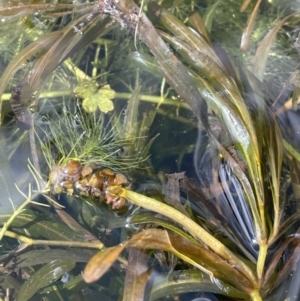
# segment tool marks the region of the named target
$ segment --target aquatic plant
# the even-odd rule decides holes
[[[78,4],[59,3],[54,6],[41,2],[26,4],[26,16],[20,8],[1,7],[0,13],[29,21],[36,10],[45,10],[39,20],[47,16],[58,17],[45,36],[27,35],[19,51],[8,65],[1,78],[0,95],[13,77],[12,108],[18,120],[28,125],[29,135],[20,135],[25,143],[29,140],[38,195],[43,195],[42,203],[49,199],[56,212],[53,216],[39,207],[22,212],[25,206],[33,203],[30,192],[25,201],[13,214],[3,216],[3,244],[10,252],[1,257],[8,275],[23,259],[28,266],[32,265],[31,258],[19,253],[32,245],[51,245],[53,261],[38,260],[42,267],[20,287],[18,300],[28,300],[39,290],[40,294],[51,292],[51,299],[85,288],[92,295],[89,283],[96,283],[93,288],[99,298],[111,298],[102,290],[107,288],[105,274],[117,260],[123,264],[118,269],[126,268],[124,283],[123,300],[153,300],[172,295],[194,292],[210,292],[234,300],[280,300],[293,297],[293,283],[287,276],[297,272],[298,259],[299,187],[299,142],[296,123],[287,128],[287,119],[291,119],[298,102],[297,71],[290,62],[298,58],[296,31],[299,23],[298,10],[284,2],[246,1],[241,5],[219,1],[142,2],[109,0]],[[169,175],[164,190],[139,177],[140,166],[148,178],[154,171],[148,158],[149,150],[156,143],[162,157],[166,143],[155,142],[155,134],[148,136],[161,118],[158,114],[169,117],[165,124],[167,129],[171,119],[184,130],[192,127],[194,177],[182,173]],[[288,67],[275,79],[285,86],[272,82],[271,70],[277,75],[274,57],[285,51],[291,54],[285,61]],[[68,75],[67,94],[56,92],[57,102],[46,99],[44,90],[50,89],[56,83],[63,83],[64,73]],[[90,44],[95,38],[102,39],[93,50],[94,62],[92,67],[83,59],[82,46]],[[90,252],[70,258],[72,252],[68,248],[62,260],[59,246],[101,249],[97,254]],[[125,218],[110,211],[122,199],[138,207],[128,207]],[[121,228],[122,237],[117,245],[99,230],[104,225],[104,230]],[[118,170],[131,175],[132,188],[116,182]],[[60,195],[62,203],[73,212],[62,211],[48,194],[49,190]],[[73,269],[76,277],[63,285],[52,282]],[[45,157],[52,174],[47,184],[48,171],[43,176],[38,167],[44,162],[38,151]],[[151,291],[147,292],[146,285],[156,270],[166,271],[154,281]],[[131,94],[125,111],[120,100],[124,86]],[[120,278],[118,270],[111,269],[110,287]],[[44,108],[38,109],[42,99],[51,104],[53,116]],[[97,164],[88,175],[82,173],[83,164]],[[99,192],[89,181],[98,175],[101,179]],[[7,237],[18,239],[22,244],[13,250]],[[68,170],[70,162],[76,162],[79,169],[74,172]],[[140,92],[148,86],[152,94],[147,98]],[[154,272],[148,268],[148,258],[154,260]],[[30,23],[38,35],[42,26]],[[241,38],[241,51],[237,50],[236,36]],[[72,93],[76,96],[67,101],[60,98]],[[74,262],[88,262],[81,277],[82,266]],[[30,114],[26,102],[29,98],[34,116]],[[234,32],[233,47],[229,47],[231,41],[227,36]],[[121,255],[128,248],[128,263]],[[111,174],[103,173],[103,167],[111,167]],[[80,88],[80,83],[87,80],[89,87]],[[223,38],[224,49],[215,44]],[[220,27],[230,34],[220,36]],[[99,112],[115,111],[111,116]],[[105,55],[101,57],[100,50],[103,45]],[[38,141],[41,149],[36,148],[34,141]],[[117,292],[119,288],[110,288],[110,292]],[[27,220],[37,226],[26,225]],[[155,157],[151,164],[156,168]],[[129,76],[122,79],[122,72]],[[153,104],[142,103],[147,99]],[[60,176],[53,178],[53,171]],[[57,220],[57,214],[63,222]]]

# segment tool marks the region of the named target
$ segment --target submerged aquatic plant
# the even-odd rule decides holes
[[[279,289],[288,290],[288,275],[297,269],[299,243],[297,227],[300,216],[297,203],[299,196],[299,141],[293,128],[286,130],[284,119],[292,113],[291,108],[297,104],[298,91],[292,87],[298,83],[291,77],[280,92],[273,90],[270,82],[262,83],[267,70],[271,46],[283,26],[292,27],[287,31],[290,35],[299,23],[296,10],[277,3],[245,1],[237,18],[238,27],[231,21],[239,8],[236,3],[225,4],[221,1],[200,1],[197,7],[194,1],[161,1],[161,6],[154,2],[137,4],[133,1],[100,1],[79,5],[59,4],[49,7],[43,1],[26,5],[29,17],[37,10],[44,9],[54,18],[70,14],[72,20],[57,19],[56,27],[49,27],[46,35],[36,39],[29,35],[12,61],[2,75],[0,86],[0,95],[6,88],[9,81],[26,62],[26,67],[16,82],[18,101],[15,107],[17,113],[26,107],[26,95],[36,104],[44,88],[55,82],[54,69],[72,56],[79,61],[81,47],[100,37],[107,38],[96,46],[93,69],[103,69],[103,79],[92,78],[94,85],[88,95],[85,90],[67,88],[83,99],[82,105],[64,106],[60,98],[58,106],[52,106],[54,115],[35,126],[35,133],[49,167],[69,168],[68,163],[76,162],[79,170],[63,172],[62,183],[56,193],[67,192],[72,195],[75,186],[80,184],[81,194],[76,193],[64,200],[82,227],[66,213],[62,218],[64,224],[48,213],[31,208],[23,214],[19,212],[3,228],[1,235],[18,239],[28,247],[32,245],[69,246],[80,248],[80,254],[70,259],[71,253],[65,254],[61,262],[56,259],[62,255],[56,248],[48,250],[55,261],[37,261],[44,266],[34,273],[30,279],[22,284],[18,298],[28,301],[39,289],[41,294],[57,298],[57,292],[67,295],[84,287],[92,300],[92,288],[105,300],[103,288],[107,289],[107,280],[104,275],[117,260],[127,267],[123,300],[153,300],[171,295],[194,292],[208,292],[223,295],[232,300],[261,300],[291,298],[292,291],[283,297]],[[140,114],[140,98],[143,82],[150,82],[152,91],[160,97],[157,107],[143,105],[143,109],[159,112],[193,128],[197,125],[198,134],[194,149],[194,163],[196,178],[192,180],[180,174],[168,177],[167,187],[162,191],[150,183],[137,187],[144,180],[132,173],[134,191],[122,183],[118,185],[115,172],[92,171],[86,175],[81,174],[83,165],[95,163],[117,171],[140,167],[153,141],[144,137],[155,124],[154,119],[155,113]],[[240,32],[242,50],[250,53],[236,55],[237,49],[229,53],[250,66],[234,62],[222,48],[214,45],[220,36],[218,30],[222,24],[229,24],[226,30]],[[90,197],[97,200],[104,195],[107,201],[114,204],[122,199],[147,210],[130,211],[125,218],[109,214],[109,207],[99,204],[80,202]],[[18,257],[19,247],[2,256],[7,274],[23,261],[30,266],[30,258]],[[131,63],[113,64],[122,61],[124,54],[116,55],[124,39],[119,39],[121,27],[134,35],[133,43],[125,47]],[[167,272],[155,280],[151,291],[147,293],[146,286],[153,271],[149,268],[144,249],[159,250],[146,254],[153,259],[155,269]],[[117,104],[119,86],[128,88],[132,93],[126,111]],[[256,28],[255,21],[265,11],[270,18],[276,17],[276,23],[263,38],[264,19]],[[63,273],[54,273],[59,266],[62,272],[75,269],[76,278],[63,285],[55,282]],[[122,232],[121,245],[107,238],[103,232],[120,227]],[[164,106],[166,95],[175,99],[176,110],[170,114]],[[24,17],[19,6],[14,11],[1,6],[0,13]],[[110,291],[117,292],[119,288],[111,288],[120,279],[118,270],[110,280]],[[126,79],[112,76],[119,68],[130,75]],[[92,186],[90,180],[98,174],[101,188]],[[196,122],[191,122],[189,113],[182,113],[188,106],[194,114]],[[101,249],[108,246],[97,254],[86,252],[86,248]],[[112,116],[99,113],[98,108],[104,111],[117,110]],[[104,44],[105,56],[99,63],[100,49]],[[189,16],[190,9],[205,12],[203,21],[198,11]],[[120,255],[128,247],[128,263]],[[293,89],[295,91],[289,102],[282,106]],[[79,263],[88,261],[83,274]],[[132,72],[132,64],[138,65],[141,70]],[[180,188],[188,199],[182,203]],[[150,80],[143,78],[144,73],[154,75]],[[71,81],[77,79],[76,72],[71,72]],[[38,231],[39,219],[46,223]],[[224,7],[230,10],[229,23]],[[4,239],[2,244],[9,249],[9,242]],[[100,243],[93,233],[97,234],[104,241]],[[298,57],[296,49],[290,49],[294,56]],[[44,241],[26,236],[43,237]],[[134,78],[136,88],[130,89]],[[159,148],[164,152],[165,141]],[[102,95],[100,87],[107,88]],[[88,284],[97,281],[97,287]],[[102,105],[103,95],[107,106]],[[157,83],[163,75],[166,79]],[[285,173],[291,176],[287,181]],[[219,19],[223,12],[226,17]],[[250,47],[256,43],[257,49]],[[281,37],[278,41],[287,41]]]
[[[123,148],[130,144],[130,140],[117,140],[114,138],[113,125],[108,120],[103,113],[96,112],[94,113],[87,113],[78,105],[75,112],[72,113],[65,108],[62,115],[48,121],[46,127],[44,124],[44,138],[41,142],[42,151],[46,157],[48,165],[51,169],[55,164],[63,165],[71,159],[79,160],[82,164],[90,162],[93,162],[103,167],[108,167],[117,170],[128,170],[135,167],[140,163],[138,153],[136,157],[122,156]]]
[[[188,102],[205,129],[213,145],[212,149],[222,154],[225,163],[212,159],[213,166],[211,172],[212,180],[200,179],[209,182],[197,193],[201,198],[213,200],[219,205],[215,208],[207,201],[203,206],[215,220],[213,226],[224,230],[240,250],[253,264],[240,259],[235,253],[233,246],[226,247],[222,242],[214,238],[210,233],[194,223],[192,219],[169,208],[164,210],[164,205],[147,198],[119,188],[109,188],[109,193],[118,197],[122,196],[135,204],[167,216],[183,226],[203,245],[207,245],[214,253],[230,264],[233,269],[240,274],[237,281],[230,279],[228,281],[243,292],[249,294],[253,300],[260,300],[273,288],[274,282],[269,271],[274,269],[282,250],[274,245],[288,229],[285,224],[300,218],[297,213],[287,222],[283,224],[284,204],[285,196],[280,194],[280,182],[283,152],[283,139],[273,111],[259,87],[259,81],[243,68],[237,74],[223,51],[224,63],[205,36],[197,35],[165,9],[153,2],[148,4],[148,8],[159,18],[162,26],[172,34],[157,32],[146,16],[138,8],[133,1],[122,2],[99,3],[99,13],[107,13],[121,24],[126,23],[131,29],[138,28],[140,39],[145,43],[156,58],[156,64],[161,70],[168,81],[184,100]],[[226,130],[234,149],[235,154],[225,145],[221,145],[207,121],[205,102],[218,117],[222,128]],[[102,263],[107,255],[112,260],[113,255],[102,252],[93,258],[87,267],[84,276],[87,281],[95,280],[102,275]],[[228,222],[222,227],[215,223],[221,221],[222,214],[232,214],[236,225]],[[179,61],[164,42],[162,38],[174,47],[188,67]],[[257,4],[249,20],[247,30],[252,32],[253,21],[259,4]],[[285,17],[272,31],[273,36],[289,17]],[[204,269],[212,277],[218,273],[209,270],[208,260]],[[196,154],[196,169],[201,168],[197,152]],[[112,254],[119,254],[124,246],[116,248]],[[263,42],[270,44],[272,40],[267,35]],[[197,188],[188,185],[187,193],[192,189],[197,192]],[[262,65],[256,72],[259,77],[263,69]],[[219,264],[219,271],[226,269],[224,264]],[[205,225],[210,228],[212,224],[209,218]],[[260,64],[264,64],[267,58],[262,58]],[[268,268],[267,260],[273,262]],[[201,192],[205,188],[210,194]],[[277,279],[284,279],[279,273]],[[266,164],[261,158],[266,157]]]

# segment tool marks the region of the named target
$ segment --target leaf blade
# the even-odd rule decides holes
[[[49,285],[61,277],[65,273],[71,270],[75,267],[75,263],[71,260],[65,259],[57,259],[45,265],[40,269],[28,280],[21,286],[18,298],[19,301],[27,301],[40,289]]]

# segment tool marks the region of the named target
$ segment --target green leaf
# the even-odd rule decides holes
[[[252,12],[247,21],[247,25],[244,30],[243,33],[241,41],[241,45],[240,48],[245,51],[248,51],[250,47],[250,38],[252,34],[255,24],[255,20],[258,13],[260,4],[261,4],[262,0],[258,0]]]
[[[44,249],[30,250],[23,252],[16,257],[15,256],[5,263],[7,268],[12,268],[17,266],[19,268],[29,267],[46,264],[57,259],[66,260],[71,260],[75,262],[86,263],[90,258],[94,252],[93,250],[72,248],[66,249],[50,248],[52,249]]]
[[[98,108],[104,113],[108,113],[108,112],[113,110],[114,108],[113,102],[111,101],[115,96],[115,91],[111,89],[109,85],[105,85],[94,94],[84,99],[82,105],[86,112],[91,113],[95,112]]]
[[[108,194],[114,197],[123,197],[130,202],[136,205],[163,215],[175,221],[181,225],[191,234],[207,245],[221,257],[234,266],[245,275],[254,284],[256,280],[251,268],[234,253],[230,250],[211,234],[198,224],[177,210],[172,207],[165,204],[154,199],[129,190],[114,186],[112,186],[107,189]]]
[[[300,162],[300,152],[293,147],[290,143],[287,142],[289,141],[283,140],[283,144],[284,148],[288,151],[290,155],[298,161]]]
[[[1,276],[0,277],[0,281],[2,289],[6,290],[7,289],[13,289],[14,291],[14,296],[18,294],[20,290],[21,286],[21,284],[20,280],[15,278],[15,277],[5,273],[0,273],[3,275]],[[15,269],[15,264],[14,267]]]
[[[251,61],[252,69],[251,71],[262,81],[264,75],[267,62],[267,61],[271,47],[275,39],[278,32],[287,20],[287,19],[291,17],[291,15],[289,15],[282,20],[278,22],[277,23],[267,34],[261,42],[258,48],[257,49],[255,54]]]
[[[222,0],[218,0],[212,5],[211,6],[207,11],[204,17],[204,23],[206,28],[208,32],[211,32],[213,20],[215,12],[217,8],[217,7]]]
[[[30,299],[38,290],[47,286],[58,280],[63,274],[73,269],[75,265],[74,261],[67,259],[59,259],[55,260],[44,266],[31,276],[29,280],[24,283],[21,288],[18,297],[18,301],[26,301]]]
[[[208,42],[202,37],[193,31],[189,28],[180,20],[167,10],[161,7],[155,2],[150,2],[148,5],[149,9],[159,18],[161,22],[167,29],[171,31],[174,36],[183,41],[187,43],[195,49],[201,49],[201,52],[212,60],[221,64],[217,56],[211,47],[210,47]]]
[[[20,3],[16,2],[16,3],[12,5],[8,0],[6,5],[4,0],[1,4],[0,11],[0,16],[3,17],[21,17],[25,15],[32,14],[39,11],[45,10],[47,11],[63,9],[72,9],[76,6],[73,4],[57,4],[53,5],[52,3],[37,3],[25,2]]]
[[[147,45],[149,49],[155,57],[157,63],[165,77],[179,95],[183,99],[190,105],[193,111],[197,114],[201,111],[201,117],[205,116],[206,107],[199,92],[186,68],[183,63],[180,62],[172,52],[165,42],[161,39],[156,30],[148,18],[142,13],[142,19],[143,26],[140,26],[140,36],[143,42]],[[125,9],[120,2],[115,5],[126,14],[130,12],[128,10],[129,6],[133,10],[139,9],[133,1],[130,1]]]
[[[236,174],[244,187],[255,222],[256,232],[258,239],[264,236],[261,217],[259,215],[257,202],[262,201],[263,196],[262,187],[262,181],[257,181],[262,178],[259,176],[260,172],[256,162],[260,162],[259,158],[256,157],[256,153],[255,143],[253,143],[250,135],[245,124],[232,103],[220,96],[220,95],[209,82],[198,76],[198,86],[209,105],[224,123],[236,148],[243,157],[247,164],[252,181],[253,184],[256,189],[256,199],[254,196],[251,187],[247,184],[248,179],[242,173]],[[230,164],[233,169],[235,167],[231,164]]]
[[[130,248],[129,251],[128,261],[128,265],[125,278],[123,297],[122,301],[144,301],[145,290],[146,286],[151,274],[152,269],[148,269],[148,257],[146,253],[141,251],[134,248]]]
[[[198,90],[209,105],[223,121],[230,134],[232,139],[243,158],[247,164],[249,176],[255,192],[257,203],[257,207],[263,208],[264,201],[263,186],[263,181],[261,171],[260,149],[258,143],[254,124],[249,111],[237,85],[231,77],[226,76],[225,68],[219,60],[211,46],[200,36],[196,35],[186,26],[179,20],[169,12],[163,9],[159,10],[156,4],[151,4],[151,8],[159,16],[162,23],[176,38],[170,36],[162,32],[159,33],[177,46],[174,47],[182,54],[184,54],[184,59],[189,59],[188,63],[192,62],[193,66],[196,66],[201,75],[194,75],[198,85]],[[264,220],[264,213],[262,209],[260,213],[261,222],[261,226],[257,227],[258,239],[265,240],[266,234],[266,226]],[[209,132],[209,126],[204,125]]]
[[[31,237],[36,238],[44,237],[47,239],[52,240],[73,241],[71,240],[86,241],[86,233],[83,231],[79,231],[79,229],[74,230],[69,227],[57,219],[46,216],[42,214],[38,214],[32,210],[26,209],[20,214],[15,218],[11,226],[15,232],[23,234],[25,230],[29,233]],[[0,214],[0,222],[3,222],[11,216],[9,215],[4,215]]]
[[[121,138],[128,139],[133,139],[137,137],[138,137],[138,131],[140,127],[138,121],[139,97],[141,93],[141,87],[138,83],[132,92],[132,93],[128,101],[126,112],[126,117],[123,124],[125,126],[122,130],[124,137]]]
[[[174,233],[165,230],[153,229],[148,229],[133,236],[130,240],[115,247],[104,250],[96,253],[88,263],[83,273],[84,280],[88,283],[96,281],[108,270],[121,253],[126,247],[132,247],[140,249],[158,249],[172,253],[186,262],[194,266],[209,275],[213,281],[223,280],[224,281],[233,284],[238,288],[245,292],[250,293],[252,290],[251,284],[245,276],[238,271],[230,264],[214,253],[214,252],[199,244],[186,239]],[[229,274],[232,276],[228,279]]]
[[[4,92],[7,85],[14,75],[27,60],[34,55],[39,51],[42,49],[48,49],[53,42],[61,36],[61,32],[53,32],[44,37],[40,38],[36,41],[32,43],[25,48],[13,59],[5,70],[0,80],[0,98]],[[2,102],[1,101],[0,108],[0,114],[1,112]],[[0,120],[2,120],[3,116],[2,115]]]
[[[174,225],[174,222],[161,218],[157,217],[151,212],[143,212],[133,216],[130,220],[130,224],[154,224],[156,225],[172,231],[180,236],[192,241],[196,242],[196,240],[188,234],[182,230],[176,225]]]
[[[218,286],[216,283],[212,283],[208,276],[205,275],[205,274],[195,270],[179,270],[166,275],[161,275],[155,278],[153,286],[151,292],[150,296],[150,300],[153,301],[169,295],[174,295],[193,292],[210,292],[241,299],[247,299],[247,294],[244,293],[221,281],[218,282]]]
[[[194,29],[196,29],[198,33],[204,37],[208,43],[210,43],[210,39],[208,33],[207,27],[205,26],[204,22],[199,13],[194,11],[194,13],[193,11],[189,17],[188,22]]]
[[[67,25],[63,30],[59,31],[60,35],[54,41],[49,48],[45,51],[43,56],[39,57],[37,61],[35,62],[33,70],[30,70],[27,79],[29,84],[33,90],[38,89],[39,85],[48,78],[58,65],[61,61],[61,59],[66,59],[61,57],[65,50],[70,44],[74,38],[79,35],[74,31],[74,25],[75,27],[78,21],[76,20]]]
[[[131,52],[128,56],[128,60],[131,62],[133,66],[137,67],[150,73],[154,76],[160,79],[162,78],[161,70],[159,68],[154,58],[148,54],[136,52]]]
[[[117,259],[123,250],[124,250],[128,243],[124,243],[124,244],[111,248],[106,249],[96,253],[89,261],[86,266],[83,273],[83,279],[84,279],[86,283],[91,283],[96,281],[102,277],[109,269],[112,265]]]

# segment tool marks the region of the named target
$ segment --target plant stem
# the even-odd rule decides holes
[[[259,282],[261,282],[264,270],[265,262],[267,254],[268,249],[268,245],[265,240],[259,244],[259,253],[257,263],[257,274]]]
[[[132,203],[136,205],[158,213],[170,218],[180,224],[186,229],[195,237],[203,243],[207,245],[217,254],[226,260],[227,260],[248,278],[254,287],[257,288],[258,285],[257,280],[251,268],[240,259],[231,251],[218,240],[199,225],[191,219],[179,211],[168,205],[151,198],[126,189],[124,189],[117,187],[113,186],[108,189],[108,193],[112,195],[117,195],[123,197]]]
[[[50,241],[42,240],[35,240],[22,235],[20,235],[11,231],[7,230],[6,232],[5,230],[5,236],[6,236],[17,239],[22,242],[26,245],[24,248],[21,248],[22,251],[29,246],[36,245],[50,246],[71,247],[78,247],[83,248],[96,249],[100,250],[104,247],[103,243],[99,241],[98,243],[89,242],[85,242],[63,241],[54,241],[48,240]],[[119,255],[118,260],[118,261],[126,266],[128,265],[128,261],[120,256]]]
[[[63,241],[54,241],[48,240],[50,241],[42,240],[35,240],[8,230],[5,231],[5,236],[11,237],[12,238],[17,239],[26,245],[25,247],[20,249],[23,251],[26,247],[34,245],[52,246],[69,247],[76,247],[94,249],[100,250],[104,247],[103,243],[99,241],[99,242],[85,242]],[[126,260],[120,256],[119,255],[118,260],[118,261],[126,266],[128,265],[128,264],[127,260]]]
[[[58,246],[71,247],[91,248],[92,249],[102,249],[103,247],[103,243],[99,241],[98,243],[89,242],[59,241],[54,241],[48,240],[50,241],[42,240],[35,240],[22,235],[20,235],[14,232],[6,230],[5,235],[6,236],[17,239],[29,246],[36,245]]]
[[[163,98],[163,103],[161,96],[149,95],[140,94],[139,97],[140,100],[145,102],[156,103],[156,104],[161,103],[162,105],[166,105],[183,108],[189,110],[190,110],[190,106],[184,102],[177,100],[169,98]],[[42,92],[39,97],[40,98],[56,98],[66,96],[68,96],[72,94],[72,90],[64,90],[60,91],[50,91]],[[124,99],[128,100],[131,97],[132,93],[127,93],[123,92],[125,93],[116,93],[115,96],[116,99]],[[1,96],[1,101],[6,101],[10,100],[11,96],[11,94],[10,93],[6,93]]]
[[[8,222],[5,222],[0,232],[0,242],[5,234],[6,234],[7,230],[13,221],[23,210],[30,202],[31,200],[31,198],[27,198],[18,209],[14,211],[14,212],[7,221]]]
[[[33,244],[32,241],[34,241],[30,238],[20,235],[8,230],[6,230],[4,235],[12,238],[20,240],[21,242],[29,246]],[[3,230],[3,229],[4,228],[0,229]]]
[[[262,298],[259,292],[259,291],[256,290],[254,291],[250,294],[252,301],[262,301]]]

